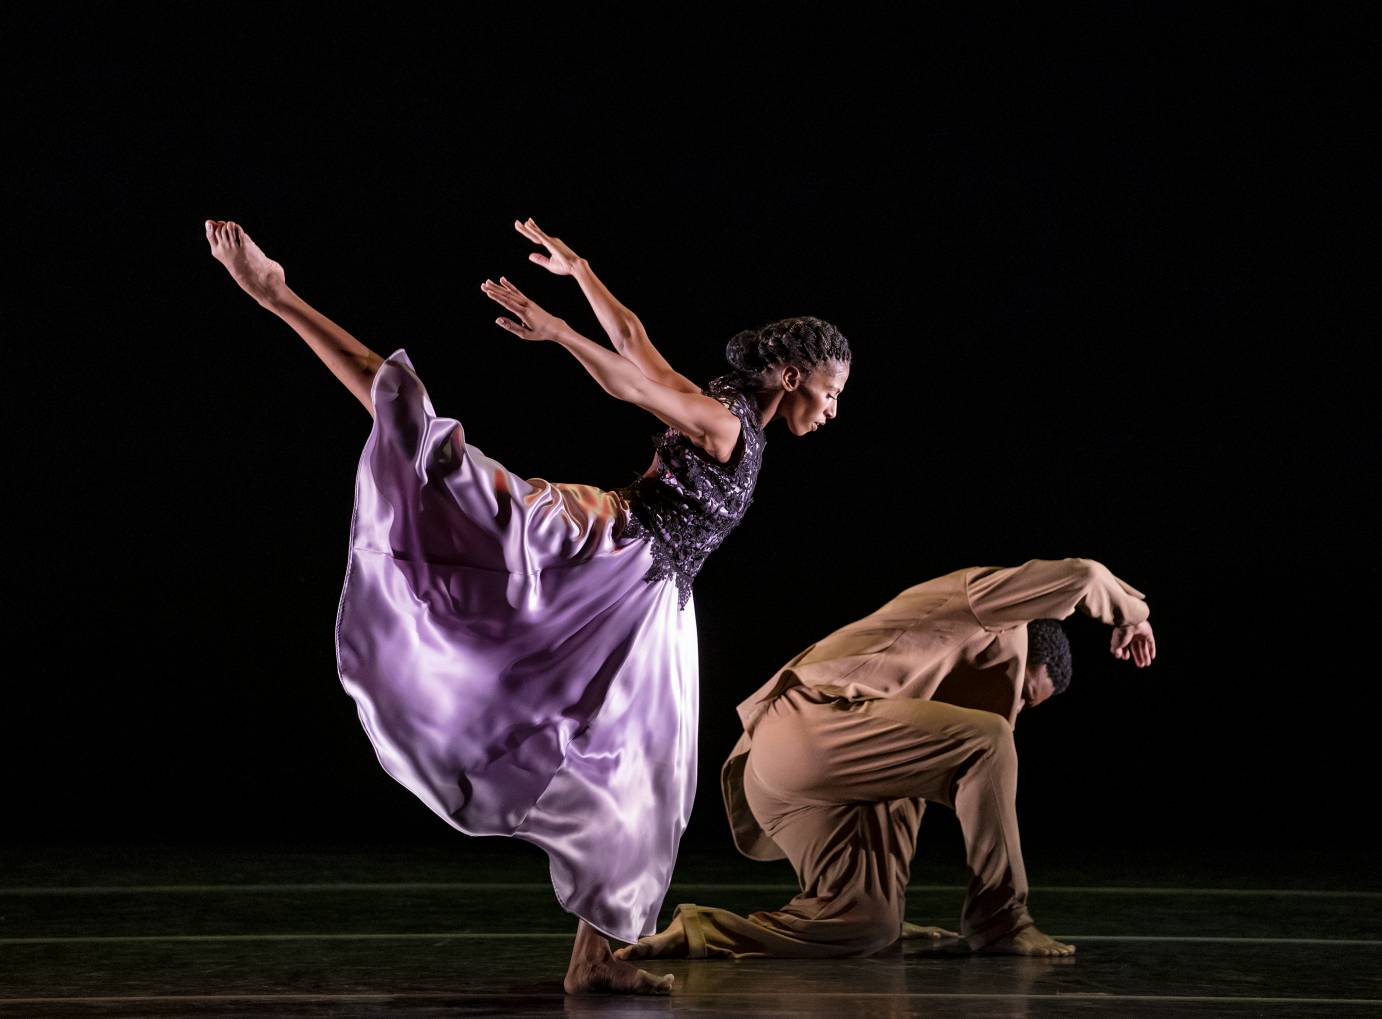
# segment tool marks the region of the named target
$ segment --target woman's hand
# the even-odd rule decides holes
[[[499,285],[488,279],[481,285],[482,292],[516,315],[520,322],[502,317],[495,320],[497,324],[525,340],[554,340],[559,338],[561,331],[567,328],[565,321],[550,314],[525,296],[505,277],[501,276]]]
[[[531,261],[558,275],[570,275],[580,259],[570,248],[557,238],[547,235],[538,227],[533,219],[529,218],[526,222],[521,223],[516,220],[514,224],[517,231],[533,241],[546,247],[550,254],[546,255],[535,252],[528,255]]]

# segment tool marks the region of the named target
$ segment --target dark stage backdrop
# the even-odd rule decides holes
[[[582,253],[680,371],[702,381],[721,371],[723,342],[738,329],[801,313],[835,321],[852,341],[856,360],[834,424],[801,440],[772,425],[756,503],[696,584],[702,684],[700,791],[688,842],[731,852],[716,775],[737,734],[734,705],[802,647],[919,581],[959,567],[1071,556],[1095,557],[1149,596],[1161,657],[1145,672],[1111,660],[1102,626],[1075,619],[1073,688],[1018,723],[1024,840],[1053,853],[1085,847],[1341,847],[1361,839],[1360,795],[1375,792],[1375,505],[1364,492],[1376,468],[1372,375],[1376,133],[1362,101],[1377,37],[1364,17],[1299,4],[1204,18],[1196,6],[1132,16],[1094,7],[1066,23],[851,29],[826,22],[763,33],[706,26],[599,25],[588,43],[542,21],[418,23],[352,38],[243,24],[134,26],[143,43],[115,48],[107,22],[50,22],[9,72],[19,228],[7,315],[11,536],[4,796],[8,837],[33,841],[442,841],[461,838],[382,772],[335,674],[333,636],[357,462],[370,420],[289,329],[244,297],[206,252],[204,218],[235,218],[285,267],[292,287],[383,355],[406,347],[441,414],[460,418],[473,442],[522,475],[616,487],[647,467],[656,420],[609,399],[559,347],[524,344],[500,329],[478,283],[502,272],[590,337],[601,336],[574,283],[532,266],[511,221],[530,216]]]

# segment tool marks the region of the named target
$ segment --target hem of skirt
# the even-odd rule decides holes
[[[527,838],[521,834],[516,833],[510,837],[522,840],[543,850],[549,861],[549,879],[556,899],[563,910],[596,930],[606,938],[628,944],[636,943],[637,939],[630,941],[619,934],[610,931],[568,905],[557,886],[556,880],[552,870],[553,866],[552,856],[543,845],[537,842]]]

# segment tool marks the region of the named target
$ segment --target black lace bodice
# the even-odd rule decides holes
[[[728,463],[723,464],[672,427],[653,440],[657,453],[657,471],[617,490],[631,508],[621,536],[651,537],[654,564],[643,579],[650,582],[672,577],[678,586],[680,608],[684,608],[691,592],[691,583],[708,556],[739,522],[751,503],[766,439],[755,402],[748,394],[721,380],[714,380],[702,392],[719,400],[741,420],[740,439]]]

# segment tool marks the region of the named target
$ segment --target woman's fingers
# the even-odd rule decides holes
[[[531,219],[524,223],[515,220],[515,226],[518,231],[526,237],[536,243],[550,247],[547,236],[542,231],[538,229]]]
[[[501,293],[509,295],[517,299],[527,300],[525,296],[521,294],[513,284],[501,275],[499,284],[487,279],[482,284],[482,289],[492,290],[497,293]]]
[[[503,286],[510,292],[518,298],[526,302],[529,300],[514,284],[505,277],[501,275],[500,279]]]
[[[545,312],[533,302],[528,299],[504,277],[501,277],[503,285],[487,280],[482,285],[481,290],[492,299],[517,315],[530,328],[534,316],[546,316]]]
[[[534,242],[542,245],[547,248],[550,253],[555,254],[554,239],[539,228],[531,218],[524,222],[515,221],[515,228],[526,237]]]
[[[481,288],[484,293],[493,300],[515,313],[522,314],[527,303],[520,297],[509,291],[492,284],[483,284]]]
[[[487,280],[482,288],[496,295],[501,295],[512,298],[516,298],[509,287],[507,287],[502,284]]]
[[[530,303],[514,290],[506,289],[488,280],[482,285],[482,291],[493,300],[513,313],[522,321],[525,331],[531,330],[531,324],[529,312]],[[498,320],[502,326],[507,320]]]

